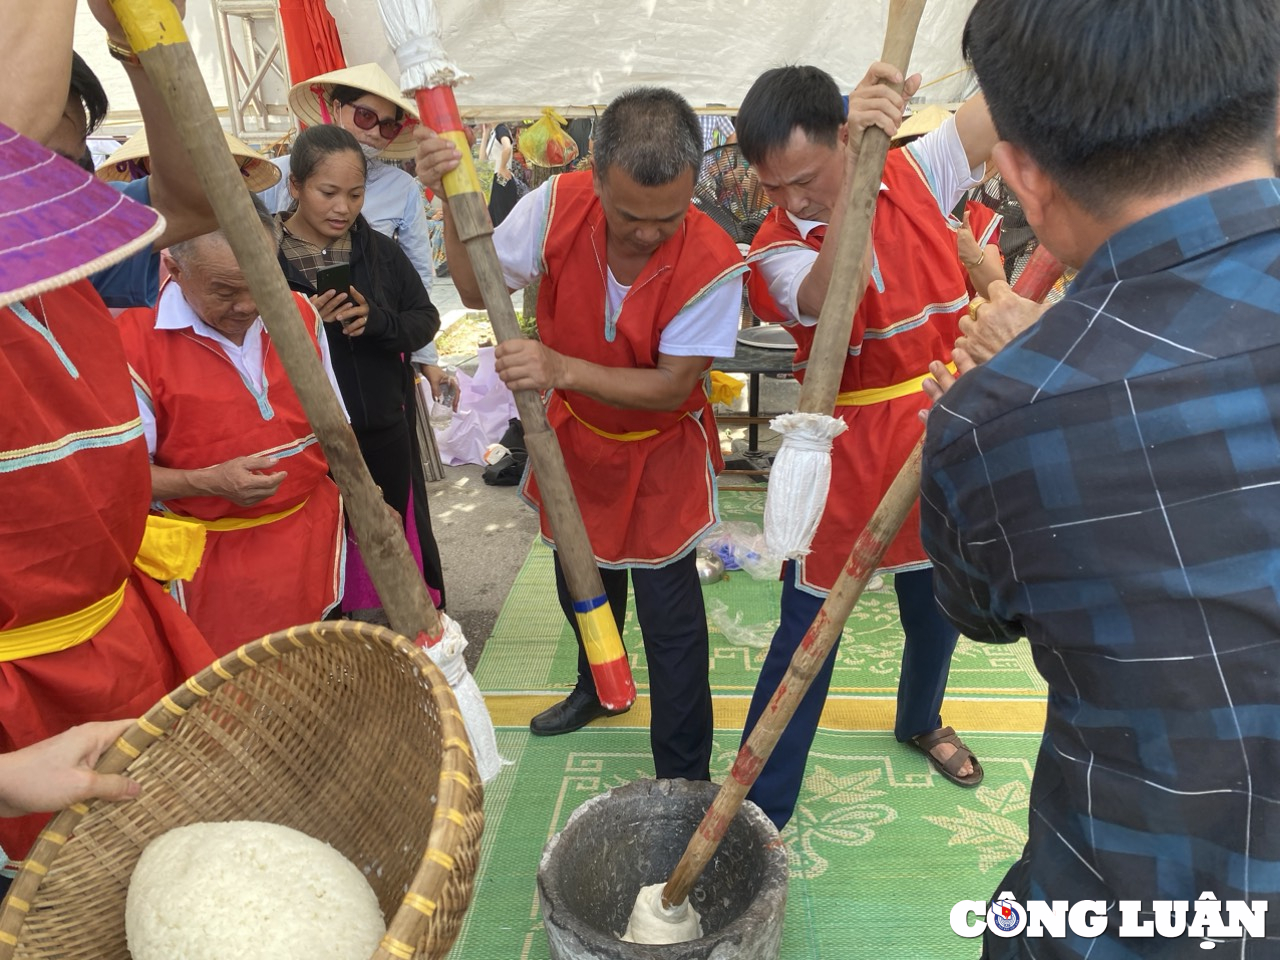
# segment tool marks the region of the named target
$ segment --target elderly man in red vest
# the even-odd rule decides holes
[[[204,560],[191,582],[174,581],[174,592],[219,656],[267,632],[319,619],[340,599],[343,540],[341,498],[309,423],[268,336],[244,277],[223,234],[215,232],[172,247],[165,258],[171,277],[154,309],[134,309],[121,314],[121,329],[151,461],[152,497],[168,515],[203,526],[208,531]],[[318,314],[305,298],[295,294],[301,322],[307,326],[332,383],[334,379]],[[264,229],[274,230],[269,216],[260,208]]]
[[[683,99],[667,89],[638,87],[612,101],[596,127],[592,170],[560,175],[522,199],[493,235],[508,287],[515,291],[541,277],[537,312],[540,341],[507,342],[498,347],[498,372],[511,388],[550,391],[548,418],[558,437],[619,629],[625,609],[629,568],[650,674],[652,751],[659,778],[708,779],[712,732],[707,630],[693,547],[717,518],[713,471],[720,465],[718,435],[702,380],[714,357],[734,354],[744,263],[727,234],[691,206],[692,189],[702,158],[702,136],[697,117]],[[579,676],[571,696],[531,720],[534,735],[569,733],[603,714],[579,638]],[[416,159],[419,176],[439,194],[442,174],[457,165],[457,148],[424,130]],[[445,242],[452,275],[465,304],[482,306],[480,291],[445,202]],[[577,628],[557,559],[557,586],[567,619]],[[540,502],[536,478],[526,476],[524,494],[535,506]],[[544,516],[543,537],[551,540]]]

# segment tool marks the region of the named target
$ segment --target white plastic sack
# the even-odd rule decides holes
[[[831,451],[834,438],[846,429],[845,421],[823,414],[813,413],[790,413],[774,418],[769,426],[784,438],[769,474],[765,514],[765,540],[770,555],[794,559],[807,554],[825,505],[831,477]]]
[[[494,778],[506,762],[499,755],[492,721],[479,688],[466,665],[463,655],[467,642],[459,625],[442,612],[438,611],[444,630],[442,638],[438,643],[423,648],[443,674],[453,691],[465,724],[479,774],[485,784]]]
[[[437,444],[443,463],[453,466],[465,463],[484,464],[484,453],[490,445],[499,441],[507,429],[511,419],[519,416],[513,394],[496,373],[493,347],[484,347],[479,350],[477,370],[474,377],[458,370],[459,404],[447,427],[436,429]]]

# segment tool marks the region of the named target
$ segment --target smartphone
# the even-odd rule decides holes
[[[330,291],[336,291],[348,294],[351,283],[351,275],[350,264],[343,263],[319,269],[316,275],[316,287],[318,295]]]

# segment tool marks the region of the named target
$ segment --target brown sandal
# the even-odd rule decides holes
[[[958,737],[952,727],[945,726],[938,729],[912,737],[908,744],[925,754],[934,768],[948,780],[962,787],[975,787],[983,781],[984,772],[977,758]],[[955,747],[955,751],[947,761],[941,761],[931,753],[941,743],[948,743]],[[959,776],[958,772],[967,760],[972,761],[973,772],[965,777]]]

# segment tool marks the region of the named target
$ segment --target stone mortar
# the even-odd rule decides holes
[[[544,850],[537,879],[551,960],[776,960],[780,946],[788,876],[786,852],[771,821],[753,804],[745,802],[690,895],[691,905],[701,914],[704,935],[698,940],[668,945],[630,944],[617,939],[625,929],[640,887],[668,880],[719,787],[712,783],[677,780],[640,780],[584,802]]]

